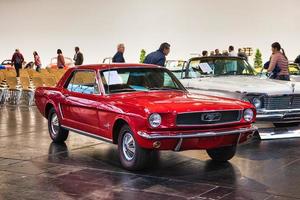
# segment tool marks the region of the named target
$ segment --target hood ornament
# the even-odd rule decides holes
[[[292,88],[292,91],[294,94],[295,90],[295,83],[293,83],[291,84]]]

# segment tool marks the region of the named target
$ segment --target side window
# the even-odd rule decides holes
[[[164,76],[164,87],[168,87],[175,88],[176,87],[173,80],[172,80],[171,76],[169,76],[165,71]]]
[[[83,70],[85,71],[75,71],[68,85],[66,86],[67,90],[74,92],[86,94],[98,94],[100,93],[98,85],[96,80],[96,75],[95,71],[87,70]]]

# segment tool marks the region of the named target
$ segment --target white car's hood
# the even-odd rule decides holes
[[[285,81],[280,81],[268,79],[262,79],[258,77],[250,76],[222,76],[218,77],[210,77],[190,79],[181,79],[182,84],[189,89],[190,88],[207,90],[216,91],[223,91],[243,93],[259,93],[271,95],[280,95],[285,94],[300,93],[300,83],[291,82]]]

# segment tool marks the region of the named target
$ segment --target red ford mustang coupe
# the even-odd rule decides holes
[[[117,144],[120,160],[123,167],[129,170],[138,170],[146,167],[150,157],[158,150],[172,150],[177,151],[195,149],[205,149],[212,159],[218,161],[227,161],[235,155],[237,144],[242,143],[252,136],[256,129],[252,124],[255,120],[256,111],[253,106],[249,103],[238,100],[208,96],[190,94],[169,70],[158,66],[137,64],[102,64],[76,67],[68,70],[59,82],[56,87],[41,87],[37,89],[35,94],[36,104],[42,115],[48,119],[50,137],[55,142],[60,143],[66,140],[70,131],[98,139]]]

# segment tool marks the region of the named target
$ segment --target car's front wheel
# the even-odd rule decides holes
[[[58,116],[54,108],[51,108],[48,115],[48,128],[50,136],[53,141],[53,142],[58,143],[63,143],[68,137],[69,131],[61,127]]]
[[[118,149],[120,161],[123,167],[128,170],[140,170],[145,168],[147,163],[147,162],[151,156],[151,150],[144,149],[139,146],[129,126],[128,125],[124,125],[121,129],[119,134],[118,141]]]
[[[207,152],[209,156],[210,156],[212,160],[220,162],[225,162],[229,160],[234,157],[234,156],[236,152],[236,146],[234,145],[235,146],[221,147],[222,148],[208,149]]]

